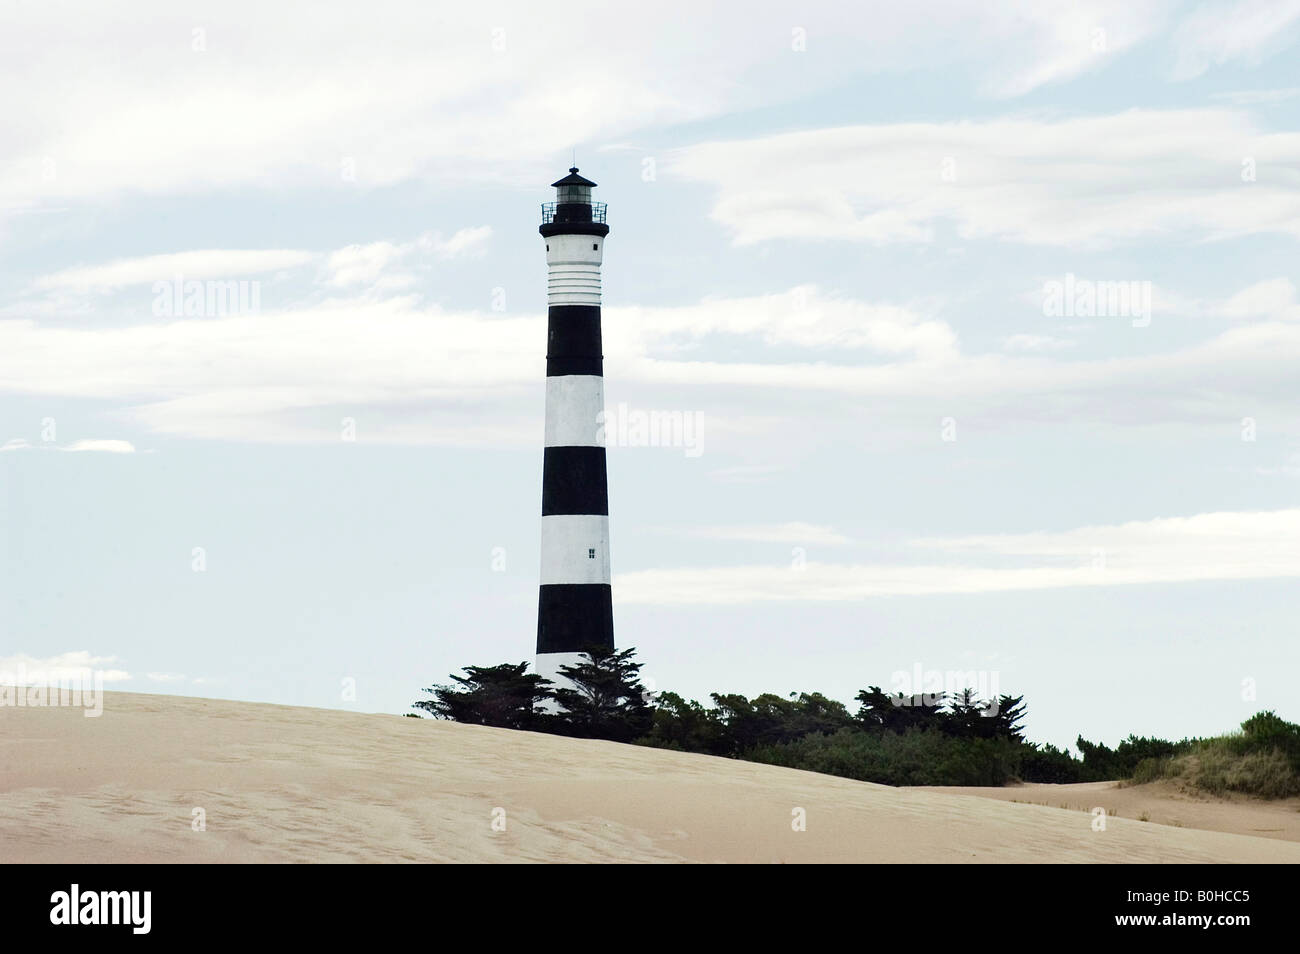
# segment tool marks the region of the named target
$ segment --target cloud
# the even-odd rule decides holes
[[[702,567],[637,571],[616,576],[613,593],[620,604],[736,604],[772,601],[849,601],[888,596],[986,593],[1081,587],[1300,577],[1300,510],[1212,513],[1052,532],[913,540],[913,547],[967,558],[965,563],[905,565],[865,565],[810,563],[800,569],[787,566]],[[1025,566],[984,565],[970,561],[980,558],[1032,558]]]
[[[449,259],[483,254],[492,233],[491,226],[483,226],[460,229],[451,236],[444,240],[439,233],[427,233],[422,239],[422,248],[426,242],[438,258]]]
[[[338,287],[374,283],[385,270],[408,254],[413,246],[400,246],[386,240],[363,245],[359,244],[348,246],[332,253],[328,258],[327,267],[330,273],[328,284]]]
[[[1285,320],[1300,320],[1300,304],[1297,300],[1297,288],[1289,278],[1277,278],[1257,283],[1238,292],[1225,301],[1217,304],[1211,309],[1213,313],[1234,319],[1257,319],[1261,317],[1269,317]]]
[[[824,421],[857,419],[862,398],[874,398],[873,425],[883,440],[888,419],[934,422],[959,402],[965,413],[1006,421],[1060,419],[1151,424],[1169,421],[1221,422],[1234,402],[1256,412],[1295,405],[1295,355],[1300,352],[1300,327],[1285,296],[1274,291],[1248,300],[1283,309],[1177,350],[1065,361],[1048,351],[963,353],[950,326],[908,306],[862,302],[806,288],[782,294],[706,301],[678,308],[606,308],[606,367],[612,378],[644,395],[640,407],[672,390],[674,406],[705,412],[718,436],[785,426],[805,433],[808,413]],[[444,311],[407,297],[334,299],[274,312],[96,328],[44,325],[28,320],[0,321],[0,388],[8,392],[102,399],[124,420],[157,434],[239,441],[337,441],[342,418],[352,418],[361,441],[515,446],[534,443],[546,332],[544,316]],[[720,361],[693,353],[716,335],[750,343],[745,360]],[[794,400],[803,402],[799,416],[790,416]]]
[[[489,225],[461,229],[445,240],[439,232],[426,232],[413,241],[404,243],[386,241],[352,245],[333,252],[327,259],[328,285],[338,287],[379,284],[382,289],[392,290],[408,287],[416,282],[417,276],[409,271],[394,271],[394,267],[420,255],[445,260],[482,255],[493,231]]]
[[[956,354],[957,335],[946,323],[929,319],[910,306],[858,301],[822,291],[814,285],[802,285],[783,293],[735,298],[708,298],[696,305],[654,308],[621,307],[618,320],[609,322],[605,338],[611,354],[644,352],[654,348],[679,350],[712,336],[752,337],[771,347],[789,346],[808,349],[861,350],[887,356],[908,356],[938,360]]]
[[[170,282],[177,276],[190,280],[239,277],[277,271],[304,265],[312,260],[313,253],[299,250],[267,249],[263,250],[198,250],[125,259],[97,266],[78,266],[40,277],[33,283],[36,290],[112,291],[125,286]]]
[[[100,265],[78,266],[38,277],[31,286],[35,292],[110,293],[124,287],[174,282],[178,277],[188,282],[212,279],[237,279],[302,267],[323,257],[327,273],[326,285],[333,287],[380,284],[390,290],[407,287],[416,280],[410,272],[393,272],[393,267],[421,254],[441,261],[481,255],[492,235],[491,226],[464,227],[445,239],[440,232],[427,232],[407,243],[384,241],[351,245],[326,254],[297,249],[234,250],[230,249],[197,250],[124,259]],[[11,306],[6,310],[12,314],[16,309]]]
[[[1211,67],[1232,63],[1253,67],[1285,47],[1294,36],[1294,28],[1300,20],[1300,0],[1238,0],[1234,2],[1207,3],[1200,6],[1181,22],[1173,38],[1178,59],[1171,75],[1174,80],[1188,80],[1201,75]]]
[[[22,438],[13,438],[0,445],[0,452],[37,449],[70,452],[99,452],[119,454],[135,454],[135,446],[128,441],[116,439],[86,439],[75,441],[67,445],[60,445],[52,443],[33,444]]]
[[[70,452],[99,452],[119,454],[135,454],[135,447],[129,441],[113,439],[89,439],[76,441],[69,445],[58,449]]]
[[[991,239],[1045,246],[1104,247],[1150,237],[1178,235],[1194,241],[1264,233],[1300,236],[1300,136],[1259,131],[1242,114],[1223,109],[1132,111],[1111,115],[1053,120],[1010,118],[972,122],[879,124],[793,132],[752,139],[709,142],[683,148],[668,158],[669,174],[711,186],[716,193],[711,215],[740,246],[782,239],[926,243],[950,226],[962,239]],[[1253,182],[1242,182],[1239,157],[1252,157],[1263,173]]]
[[[1075,341],[1046,335],[1017,334],[1006,337],[1003,342],[1003,349],[1010,352],[1048,352],[1065,350],[1074,347]]]
[[[135,22],[125,24],[106,7],[81,10],[74,28],[51,7],[24,3],[10,10],[0,48],[0,85],[26,92],[0,106],[0,155],[18,158],[0,166],[0,208],[18,209],[135,194],[228,193],[240,189],[353,191],[418,180],[455,188],[467,183],[537,181],[573,143],[619,142],[644,137],[645,130],[793,100],[819,90],[841,88],[860,75],[935,69],[992,96],[1014,96],[1097,69],[1167,26],[1166,0],[1080,0],[1069,5],[947,0],[922,5],[814,0],[793,13],[783,4],[738,2],[676,7],[670,16],[632,18],[611,4],[574,0],[559,18],[548,8],[515,0],[488,8],[383,0],[367,19],[342,0],[314,3],[309,23],[290,10],[252,0],[232,0],[196,18],[165,0],[137,0]],[[592,82],[588,58],[555,56],[558,49],[599,51],[599,82]],[[805,31],[806,53],[794,49],[793,30]]]
[[[66,652],[46,657],[38,657],[22,654],[0,657],[0,684],[16,684],[33,685],[56,681],[68,681],[82,678],[88,670],[102,677],[104,682],[119,682],[131,679],[130,674],[124,670],[103,668],[117,662],[116,656],[96,656],[85,650]],[[12,683],[11,680],[21,679],[21,683]]]
[[[829,527],[796,521],[787,523],[683,528],[678,531],[683,535],[696,538],[726,541],[807,545],[843,545],[853,541]]]
[[[1219,101],[1228,102],[1234,105],[1243,106],[1278,103],[1300,96],[1300,87],[1235,91],[1212,94],[1212,99]]]

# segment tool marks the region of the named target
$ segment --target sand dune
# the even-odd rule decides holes
[[[1300,798],[1265,801],[1241,795],[1219,798],[1199,793],[1178,782],[1164,781],[1136,786],[1113,781],[1063,785],[1029,784],[999,788],[969,787],[931,787],[925,791],[969,795],[1090,812],[1097,807],[1103,807],[1110,815],[1176,827],[1200,829],[1300,842]]]
[[[1300,844],[1274,837],[1142,823],[1122,808],[1103,833],[1092,830],[1090,814],[1055,807],[1069,798],[1016,793],[1030,804],[976,797],[947,790],[896,789],[769,766],[606,743],[397,717],[181,697],[109,693],[101,718],[85,718],[78,708],[0,708],[0,860],[9,862],[580,861],[882,862],[1300,862]],[[792,830],[792,812],[805,812],[806,831]],[[1105,791],[1098,793],[1102,807],[1118,803],[1119,795]],[[206,831],[192,829],[195,808],[204,812]]]

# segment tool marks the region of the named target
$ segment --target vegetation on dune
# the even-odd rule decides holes
[[[1185,740],[1177,745],[1174,752],[1157,754],[1138,763],[1132,774],[1133,781],[1138,784],[1161,779],[1175,779],[1210,794],[1221,795],[1233,792],[1268,798],[1283,798],[1300,794],[1300,725],[1287,722],[1270,710],[1261,712],[1242,722],[1241,732],[1203,739]]]
[[[464,677],[452,675],[453,684],[436,685],[422,690],[433,697],[413,703],[413,707],[438,718],[473,724],[627,742],[642,738],[650,729],[654,714],[647,702],[649,695],[639,681],[640,664],[632,661],[635,650],[617,651],[592,647],[578,665],[559,667],[573,687],[559,688],[537,674],[527,673],[528,662],[487,667],[466,666]]]
[[[1300,727],[1266,710],[1244,721],[1241,733],[1175,742],[1131,735],[1113,748],[1078,737],[1075,743],[1081,758],[1052,745],[1028,742],[1022,730],[1027,711],[1023,696],[1000,695],[996,700],[978,700],[969,689],[957,694],[889,695],[874,685],[858,693],[856,711],[819,693],[761,694],[752,699],[740,694],[711,693],[709,706],[668,691],[654,696],[641,684],[634,650],[591,648],[579,664],[560,668],[572,686],[558,687],[528,670],[528,663],[464,667],[465,675],[423,690],[431,696],[413,705],[437,719],[616,741],[766,763],[890,785],[956,785],[1001,786],[1015,781],[1061,783],[1096,781],[1177,779],[1207,793],[1239,792],[1269,798],[1300,794]]]

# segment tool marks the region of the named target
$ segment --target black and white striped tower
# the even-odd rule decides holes
[[[543,204],[543,223],[538,230],[545,239],[548,269],[548,348],[541,535],[541,569],[535,671],[563,686],[558,667],[576,662],[581,651],[591,646],[614,647],[610,575],[607,479],[602,417],[604,407],[601,329],[601,266],[604,241],[609,229],[605,222],[605,203],[592,203],[593,182],[579,175],[576,167],[555,183],[556,202]]]

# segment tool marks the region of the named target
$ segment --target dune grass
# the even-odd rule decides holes
[[[1300,726],[1286,722],[1270,711],[1264,711],[1245,721],[1240,732],[1192,741],[1187,749],[1171,756],[1143,759],[1135,768],[1132,781],[1137,784],[1164,779],[1180,780],[1195,789],[1213,795],[1239,793],[1267,799],[1274,799],[1300,795]]]

